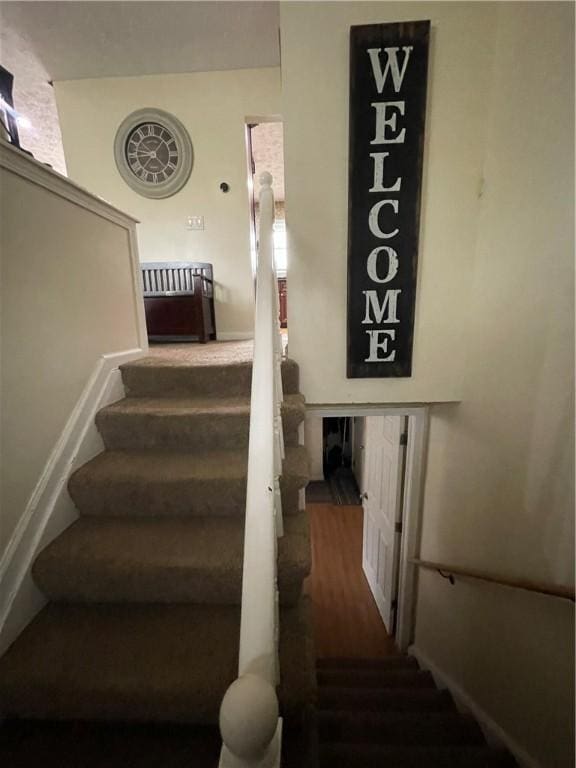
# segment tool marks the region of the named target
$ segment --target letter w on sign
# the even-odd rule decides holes
[[[430,21],[416,21],[351,27],[350,40],[349,204],[348,253],[347,375],[351,378],[411,377],[423,156]]]

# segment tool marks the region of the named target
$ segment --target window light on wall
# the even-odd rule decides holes
[[[275,258],[276,269],[279,275],[283,277],[286,273],[287,267],[287,252],[286,233],[285,220],[275,220],[273,228],[274,254]]]

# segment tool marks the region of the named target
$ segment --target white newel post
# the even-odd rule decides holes
[[[223,744],[220,759],[220,768],[280,768],[282,721],[279,714],[276,686],[279,681],[278,644],[277,537],[283,531],[279,484],[284,452],[281,416],[282,388],[280,374],[282,348],[279,336],[277,286],[273,250],[274,201],[271,174],[263,173],[260,178],[260,226],[257,273],[257,283],[247,482],[239,662],[239,676],[227,690],[220,708],[220,728]]]

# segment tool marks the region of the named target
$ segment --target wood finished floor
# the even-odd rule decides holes
[[[339,506],[315,503],[306,505],[310,518],[312,545],[312,572],[306,583],[306,590],[313,601],[315,644],[317,658],[340,657],[379,658],[397,653],[393,640],[386,631],[362,570],[362,534],[363,514],[361,506]]]

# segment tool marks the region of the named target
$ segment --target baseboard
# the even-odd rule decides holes
[[[227,341],[246,340],[253,339],[254,335],[253,331],[245,332],[217,332],[217,341]]]
[[[45,603],[45,599],[36,588],[30,576],[30,570],[36,553],[77,518],[77,512],[67,492],[67,479],[75,469],[103,450],[103,444],[95,425],[95,415],[100,408],[123,397],[124,393],[119,365],[144,355],[144,349],[133,349],[101,356],[48,459],[0,562],[0,654],[7,648]]]
[[[430,671],[438,687],[449,690],[459,711],[470,713],[477,721],[481,727],[488,743],[492,746],[507,749],[515,758],[521,768],[544,768],[541,764],[528,754],[526,750],[514,739],[448,674],[440,667],[423,651],[416,645],[411,645],[407,652],[416,658],[422,667]]]

